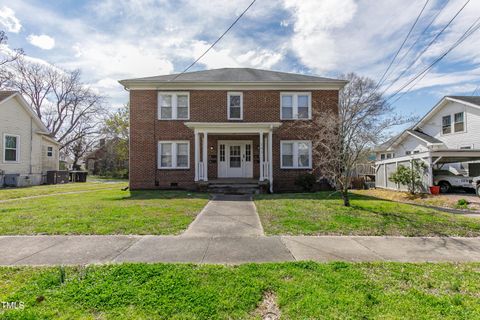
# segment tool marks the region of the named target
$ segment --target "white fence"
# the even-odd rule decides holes
[[[375,186],[378,188],[382,188],[395,190],[402,191],[406,191],[408,190],[407,186],[395,183],[390,180],[391,175],[396,171],[398,167],[403,166],[408,167],[412,167],[412,160],[408,160],[396,161],[392,158],[392,162],[384,162],[376,165],[375,174]],[[422,181],[421,192],[429,192],[429,186],[431,186],[432,179],[433,179],[431,171],[429,167],[426,167],[421,175],[422,177]]]

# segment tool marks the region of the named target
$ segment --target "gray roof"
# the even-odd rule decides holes
[[[442,144],[443,142],[429,135],[417,130],[413,130],[409,129],[410,130],[406,130],[406,131],[423,140],[429,142],[427,143],[435,144],[437,143]]]
[[[290,73],[248,68],[220,68],[222,69],[202,70],[204,71],[186,72],[175,79],[175,82],[281,82],[329,82],[346,83],[346,81],[336,79],[307,75]],[[121,83],[125,81],[146,82],[169,82],[173,80],[177,74],[172,74],[170,75],[164,75],[149,77],[129,79],[120,81]]]
[[[465,102],[474,104],[480,106],[480,96],[446,96],[447,98],[451,98],[463,101]]]
[[[1,102],[11,96],[17,93],[17,91],[0,91],[0,102]]]

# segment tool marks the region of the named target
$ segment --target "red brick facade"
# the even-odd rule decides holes
[[[219,90],[187,90],[190,94],[190,120],[157,120],[157,90],[130,90],[130,128],[131,132],[130,147],[130,189],[175,188],[195,189],[194,176],[194,131],[186,126],[183,122],[240,122],[227,119],[227,91]],[[312,121],[319,121],[319,114],[322,109],[338,110],[338,90],[312,90],[312,120],[280,120],[280,93],[287,90],[243,90],[243,122],[282,122],[281,126],[273,131],[273,183],[275,191],[293,190],[295,178],[298,174],[312,171],[303,169],[280,169],[280,140],[311,140],[312,133],[304,126],[299,126],[299,122]],[[161,170],[157,170],[157,143],[161,140],[190,140],[190,169]],[[254,159],[258,159],[259,135],[238,136],[226,135],[208,135],[208,150],[209,157],[217,154],[217,140],[252,140]],[[213,179],[217,177],[217,163],[209,163],[208,178]],[[259,178],[259,161],[253,161],[253,176]]]

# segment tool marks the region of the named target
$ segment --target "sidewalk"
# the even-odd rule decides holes
[[[465,262],[480,261],[480,238],[376,237],[342,236],[321,236],[317,237],[291,236],[205,237],[189,236],[180,236],[0,236],[0,265],[68,265],[100,263],[141,262],[181,262],[235,264],[251,262],[271,262],[309,260],[324,262],[329,261],[396,261],[403,262],[446,261]]]

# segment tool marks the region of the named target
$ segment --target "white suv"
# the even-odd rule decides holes
[[[446,170],[433,170],[433,178],[434,185],[440,186],[440,191],[443,193],[448,193],[453,188],[473,189],[472,183],[473,179],[470,177],[466,177],[462,175],[456,175],[450,171]]]

